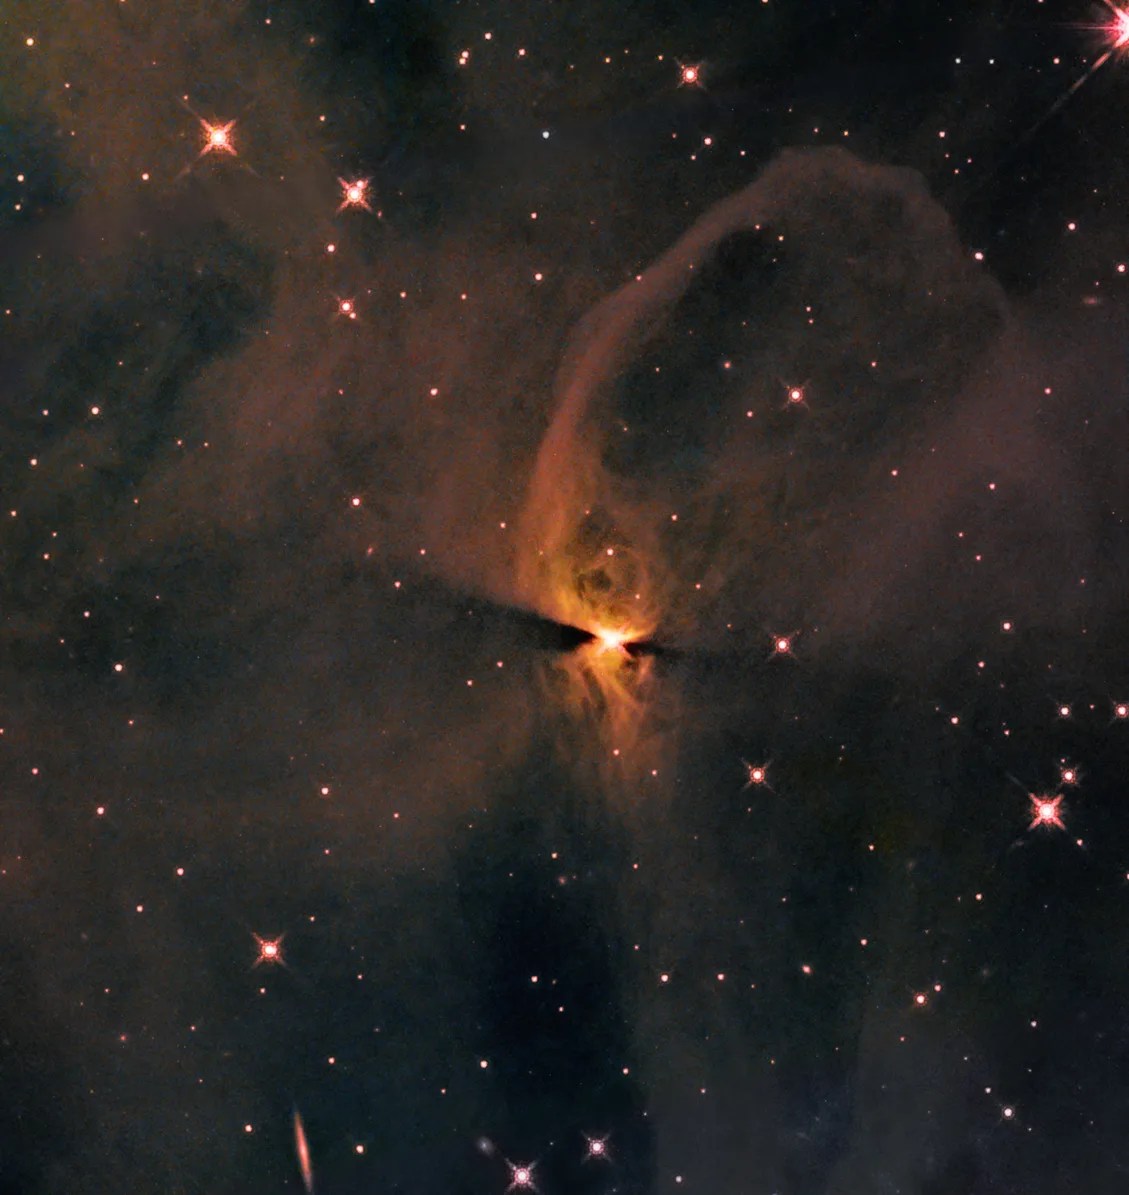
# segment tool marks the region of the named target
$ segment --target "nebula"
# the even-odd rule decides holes
[[[1089,1149],[1074,1100],[1124,1121],[1115,1039],[1124,985],[1108,928],[1121,916],[1120,798],[1129,679],[1118,651],[1128,589],[1124,262],[1116,157],[1065,156],[1079,198],[1018,201],[1022,171],[997,188],[1002,214],[968,214],[1011,150],[1029,88],[1054,87],[1043,39],[1029,71],[983,65],[983,14],[938,8],[928,78],[907,64],[903,5],[880,71],[848,62],[889,19],[860,4],[819,22],[798,4],[744,5],[736,16],[584,3],[499,11],[408,2],[50,5],[17,0],[4,45],[4,288],[0,671],[4,1026],[14,1074],[0,1178],[15,1190],[277,1190],[280,1180],[319,1189],[749,1192],[968,1191],[1037,1182],[1063,1136]],[[864,99],[829,121],[839,70]],[[1114,60],[1070,104],[1115,81]],[[1079,1168],[1074,1186],[1112,1190]]]
[[[999,335],[1007,318],[1003,296],[989,275],[968,258],[947,217],[912,172],[863,162],[843,149],[788,151],[769,164],[749,186],[709,208],[659,259],[584,315],[569,340],[554,382],[551,419],[537,450],[521,520],[517,583],[518,599],[562,621],[643,641],[654,635],[686,648],[755,650],[789,621],[801,628],[823,623],[838,602],[825,580],[847,565],[860,508],[871,505],[881,463],[907,451],[937,408],[955,407],[959,391]],[[597,643],[558,666],[572,673],[572,691],[610,717],[610,740],[622,747],[647,718],[650,669]],[[788,400],[789,383],[802,379],[810,411]],[[696,338],[705,347],[688,361],[686,343]]]

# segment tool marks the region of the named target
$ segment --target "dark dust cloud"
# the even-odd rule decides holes
[[[1125,1183],[1125,967],[1129,439],[1124,57],[1119,49],[1056,109],[1119,34],[1114,11],[1018,15],[1013,5],[627,5],[204,2],[72,6],[11,3],[4,17],[0,101],[0,487],[0,981],[0,1193],[373,1191],[810,1195],[1119,1192]]]

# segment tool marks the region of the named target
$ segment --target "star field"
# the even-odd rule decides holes
[[[1,1193],[434,1191],[437,1195],[1049,1195],[1124,1191],[1129,776],[1129,221],[1125,136],[1129,16],[1115,3],[927,3],[415,3],[408,0],[136,0],[63,8],[14,0],[0,26],[0,807]]]

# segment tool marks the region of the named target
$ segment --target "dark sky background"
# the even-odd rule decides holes
[[[1129,1190],[1129,823],[1129,456],[1129,69],[1112,9],[1098,2],[532,1],[522,4],[365,0],[7,0],[0,26],[0,1195],[426,1191],[445,1195],[1051,1195]]]

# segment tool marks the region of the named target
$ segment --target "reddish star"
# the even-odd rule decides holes
[[[585,1135],[587,1150],[583,1161],[594,1159],[610,1159],[610,1152],[607,1144],[608,1136],[598,1137]]]
[[[1129,11],[1120,9],[1108,4],[1113,14],[1113,19],[1107,27],[1107,33],[1112,43],[1114,49],[1121,49],[1129,47]]]
[[[680,86],[695,86],[700,87],[702,78],[702,69],[701,64],[687,64],[679,63],[680,73]]]
[[[1031,802],[1033,817],[1029,830],[1042,826],[1065,830],[1065,824],[1060,814],[1060,807],[1064,798],[1060,795],[1052,797],[1045,795],[1030,794],[1029,798]]]
[[[211,153],[224,153],[236,156],[237,154],[232,136],[232,132],[237,122],[233,120],[223,124],[213,124],[202,118],[198,118],[204,133],[204,142],[200,157]]]
[[[341,212],[347,208],[360,208],[371,213],[372,209],[368,201],[369,180],[364,178],[351,181],[339,177],[338,181],[342,192],[342,200],[337,210]]]
[[[507,1192],[518,1190],[535,1192],[537,1189],[533,1180],[533,1172],[537,1163],[521,1164],[507,1163],[510,1169],[511,1181]]]
[[[283,934],[274,939],[261,937],[257,934],[253,934],[258,948],[258,954],[253,965],[257,967],[261,965],[286,965],[282,950]]]
[[[782,635],[778,634],[773,636],[772,641],[772,650],[770,654],[772,657],[781,656],[792,656],[796,632]]]
[[[747,789],[754,786],[769,788],[767,781],[768,763],[760,764],[754,764],[742,759],[742,763],[745,769],[747,779],[744,788]]]

